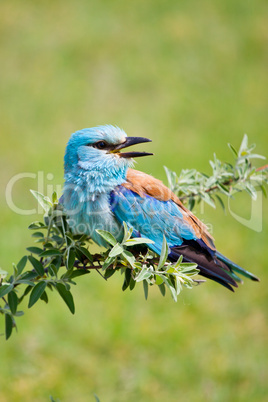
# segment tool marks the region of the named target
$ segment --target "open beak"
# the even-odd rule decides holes
[[[140,143],[151,142],[152,140],[142,137],[126,137],[126,141],[125,142],[114,147],[112,152],[116,154],[119,150],[118,155],[121,157],[127,158],[131,158],[144,156],[153,155],[153,153],[141,152],[123,152],[125,153],[120,152],[120,150],[126,148],[130,146],[135,145]]]

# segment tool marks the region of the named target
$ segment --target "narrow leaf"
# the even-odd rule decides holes
[[[113,258],[107,257],[102,266],[102,270],[104,271],[114,262],[116,258],[114,256]]]
[[[143,286],[145,299],[147,300],[148,298],[149,287],[147,281],[145,280],[143,280]]]
[[[16,293],[14,291],[10,291],[12,292],[9,292],[8,297],[8,303],[10,310],[13,313],[11,314],[16,314],[18,302],[18,298]]]
[[[113,246],[115,246],[117,243],[117,241],[113,235],[107,231],[102,230],[98,229],[96,229],[96,232],[105,240],[110,244]]]
[[[17,265],[18,275],[20,275],[24,269],[26,265],[27,261],[27,256],[23,256],[25,257],[22,257],[20,261],[19,261]]]
[[[87,248],[81,246],[80,248],[79,246],[79,249],[87,259],[91,262],[93,262],[93,258],[91,254],[88,250]]]
[[[120,254],[125,250],[123,248],[118,242],[111,250],[109,253],[109,257],[111,257],[111,258],[116,256]]]
[[[28,258],[35,270],[38,274],[39,276],[43,276],[44,274],[44,268],[42,264],[42,263],[32,256],[28,256]]]
[[[13,284],[5,284],[1,286],[0,287],[0,298],[4,297],[7,294],[13,289]]]
[[[126,250],[124,250],[122,254],[122,255],[129,263],[134,269],[135,266],[135,259],[134,255],[130,252]]]
[[[45,211],[47,213],[52,206],[52,205],[48,197],[46,197],[42,194],[41,193],[34,190],[30,190],[30,191],[37,200],[38,202],[42,207]]]
[[[139,244],[144,244],[142,243],[148,244],[152,244],[155,242],[152,240],[147,238],[137,237],[135,238],[133,238],[126,240],[125,245],[127,246],[131,246]]]
[[[9,315],[11,314],[5,314],[5,336],[6,340],[8,340],[12,333],[13,327],[13,321],[11,316]]]
[[[72,269],[75,261],[75,253],[73,249],[71,248],[69,248],[67,254],[67,268],[68,270]]]
[[[161,253],[158,265],[158,269],[161,269],[164,265],[167,259],[168,253],[168,245],[164,234],[163,237],[163,241],[162,246]]]
[[[45,290],[41,296],[40,295],[40,300],[43,300],[47,305],[48,301],[48,297],[46,292]]]
[[[76,313],[75,312],[75,307],[73,297],[70,291],[66,289],[66,287],[62,284],[61,283],[57,283],[56,285],[56,289],[57,289],[60,295],[68,307],[72,314]]]
[[[39,257],[43,257],[54,256],[60,255],[62,254],[60,250],[56,249],[49,249],[45,250],[46,251],[40,250],[42,251],[40,255],[39,256]]]
[[[124,282],[122,288],[123,291],[125,291],[128,287],[130,283],[131,277],[131,269],[127,268],[125,271],[125,277]]]
[[[41,248],[37,247],[30,247],[26,248],[30,253],[36,254],[40,255],[38,254],[42,253],[43,250]]]
[[[225,206],[223,201],[219,195],[215,194],[215,196],[219,202],[224,212],[226,212]]]
[[[135,279],[136,282],[140,282],[144,280],[145,279],[149,279],[151,277],[152,273],[152,271],[150,269],[145,266],[144,266],[140,273],[138,275]]]
[[[238,157],[238,154],[236,150],[232,145],[233,144],[228,143],[228,146],[231,150],[236,158]]]
[[[166,292],[166,288],[164,283],[162,283],[162,284],[158,286],[161,293],[164,298]]]
[[[42,295],[47,285],[48,284],[44,281],[42,281],[35,285],[31,292],[28,305],[28,308],[31,308],[39,299]]]

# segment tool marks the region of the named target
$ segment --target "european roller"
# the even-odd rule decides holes
[[[160,255],[164,234],[169,247],[169,261],[177,261],[182,254],[184,261],[197,263],[201,275],[217,282],[231,290],[241,281],[237,273],[256,281],[257,277],[235,264],[216,250],[213,239],[206,226],[185,207],[176,195],[159,180],[147,174],[133,169],[133,158],[154,154],[143,152],[125,152],[125,149],[133,145],[152,141],[146,138],[136,137],[128,137],[122,129],[109,125],[90,128],[86,128],[73,133],[67,145],[64,161],[65,179],[63,195],[63,205],[69,217],[70,226],[75,233],[84,233],[88,235],[98,244],[102,246],[107,246],[103,238],[98,235],[96,228],[111,232],[118,241],[122,241],[123,231],[123,221],[133,230],[133,237],[145,237],[151,239],[153,243],[147,245],[156,253]]]

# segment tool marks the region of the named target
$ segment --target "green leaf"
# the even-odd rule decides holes
[[[27,256],[23,256],[25,257],[22,257],[20,261],[19,261],[17,265],[18,275],[20,275],[24,269],[26,265],[28,259]]]
[[[57,278],[57,275],[58,271],[56,266],[52,263],[51,263],[48,268],[48,271],[51,276],[56,276]]]
[[[147,238],[137,237],[135,238],[133,238],[126,240],[125,245],[127,246],[131,246],[139,244],[145,244],[143,243],[148,244],[152,244],[155,242],[152,240]]]
[[[239,156],[243,154],[242,153],[246,150],[247,150],[248,146],[248,138],[247,134],[244,134],[241,145],[240,146],[239,153],[238,151]]]
[[[48,298],[47,293],[45,290],[41,296],[40,295],[40,300],[44,301],[47,305],[48,302]]]
[[[118,242],[111,250],[109,253],[109,256],[110,258],[115,257],[120,254],[125,250],[123,248]]]
[[[107,279],[111,277],[113,275],[114,275],[115,272],[117,272],[117,270],[112,268],[108,268],[110,269],[106,269],[104,274],[104,278]]]
[[[225,186],[221,183],[217,183],[218,188],[222,191],[225,195],[230,196],[230,192],[229,188]]]
[[[166,289],[166,288],[164,283],[160,284],[162,285],[158,285],[160,291],[163,297],[164,295],[165,297]]]
[[[132,277],[131,277],[129,285],[130,290],[133,290],[135,288],[136,282]]]
[[[238,153],[234,147],[233,148],[232,144],[228,143],[228,146],[231,150],[236,158],[238,157]]]
[[[181,254],[180,256],[175,264],[175,268],[177,268],[181,265],[183,258],[183,257]]]
[[[195,201],[194,197],[190,197],[188,203],[188,207],[190,210],[194,210],[193,209],[195,205]]]
[[[126,241],[127,240],[131,237],[133,230],[133,229],[131,226],[128,230],[128,227],[126,223],[127,222],[123,222],[124,232],[124,236],[121,244],[124,244]]]
[[[158,265],[158,269],[161,269],[164,265],[167,259],[168,253],[168,245],[166,240],[165,235],[163,235],[163,239],[161,253]]]
[[[34,232],[32,235],[32,237],[39,238],[44,238],[44,234],[41,232]]]
[[[90,270],[82,269],[78,269],[74,270],[70,276],[70,279],[74,279],[74,278],[88,274],[90,274]]]
[[[156,274],[155,277],[155,284],[159,286],[160,285],[164,282],[163,281],[162,275],[158,274]]]
[[[28,229],[32,230],[37,229],[47,229],[47,226],[42,222],[37,221],[32,223],[28,226]]]
[[[28,258],[35,270],[38,274],[39,276],[43,276],[44,274],[44,268],[42,264],[42,263],[32,256],[28,256]]]
[[[242,159],[261,159],[265,160],[266,158],[265,156],[257,154],[245,154],[247,155],[243,155],[239,158]]]
[[[73,297],[70,291],[66,289],[66,288],[64,285],[60,283],[56,283],[56,288],[58,291],[60,295],[68,307],[72,314],[74,314],[75,313],[75,309]]]
[[[19,298],[19,303],[21,303],[24,298],[32,289],[35,284],[34,283],[32,287],[32,285],[28,285],[21,296]],[[17,311],[16,316],[18,313]]]
[[[35,272],[29,271],[24,272],[21,276],[20,279],[20,280],[17,281],[17,283],[22,282],[22,280],[31,280],[36,278],[38,274]]]
[[[58,199],[56,191],[55,190],[52,194],[52,200],[53,204],[57,203],[58,201]]]
[[[53,249],[48,249],[44,251],[42,249],[41,255],[40,253],[39,257],[46,257],[53,256],[62,255],[62,252],[60,250],[52,248]]]
[[[134,269],[135,266],[135,262],[136,260],[133,254],[127,250],[124,250],[122,254],[122,255],[129,263]]]
[[[123,292],[124,291],[128,288],[131,278],[131,269],[127,268],[125,271],[125,277],[124,282],[122,288]]]
[[[37,200],[38,202],[42,207],[45,211],[47,213],[50,209],[52,207],[52,203],[50,202],[49,198],[45,196],[39,192],[38,192],[34,190],[30,190],[30,191]]]
[[[36,254],[40,255],[38,254],[42,253],[43,250],[41,248],[37,247],[30,247],[26,248],[30,253]]]
[[[177,302],[177,292],[175,288],[170,284],[168,285],[170,286],[168,286],[171,293],[172,297],[175,302]]]
[[[213,200],[209,194],[205,192],[201,193],[200,194],[201,199],[203,199],[206,203],[214,208],[216,208],[215,204]]]
[[[5,314],[5,336],[6,340],[8,340],[12,333],[13,327],[13,320],[11,316],[9,315],[11,314]]]
[[[91,262],[93,262],[93,258],[91,254],[88,250],[88,249],[82,246],[78,248],[87,259]]]
[[[143,280],[143,284],[144,294],[146,300],[148,299],[148,295],[149,289],[148,284],[146,280]]]
[[[44,281],[40,281],[42,282],[37,283],[32,290],[30,296],[28,306],[28,308],[31,308],[39,299],[42,295],[47,285],[48,284]]]
[[[71,248],[69,248],[67,252],[67,268],[68,270],[72,269],[75,261],[75,251]]]
[[[218,200],[224,212],[226,212],[225,206],[223,201],[219,195],[215,194],[215,196]]]
[[[32,286],[36,285],[34,284],[36,283],[29,281],[31,280],[25,280],[24,279],[16,281],[16,284],[21,284],[19,283],[24,284],[26,284]]]
[[[113,246],[115,246],[117,243],[117,241],[113,235],[107,231],[102,230],[98,229],[96,229],[96,232],[105,240],[110,244]]]
[[[146,279],[149,279],[151,276],[153,272],[146,266],[144,266],[140,273],[138,275],[135,279],[136,282],[140,282]]]
[[[102,266],[102,270],[104,271],[105,270],[114,262],[116,258],[114,256],[113,258],[107,257]]]
[[[1,286],[0,287],[0,298],[4,297],[7,294],[13,289],[14,285],[12,284],[8,285],[10,284],[5,284]]]
[[[173,190],[176,184],[176,181],[177,177],[176,173],[172,171],[165,166],[164,165],[165,172],[168,180],[168,184],[169,188],[171,188]]]
[[[18,298],[16,293],[12,290],[12,291],[8,293],[8,303],[10,310],[12,314],[16,314],[18,302]]]

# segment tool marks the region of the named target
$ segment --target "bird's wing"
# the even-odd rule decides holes
[[[197,237],[196,232],[189,222],[188,217],[185,213],[167,194],[168,189],[159,181],[146,174],[129,169],[129,171],[126,182],[115,188],[111,195],[111,206],[114,213],[118,220],[122,222],[125,221],[129,226],[133,228],[137,236],[149,237],[156,243],[152,246],[157,253],[161,252],[162,242],[164,233],[167,240],[168,246],[181,245],[184,240],[195,240]],[[163,188],[163,192],[159,185],[160,182]]]
[[[183,254],[184,260],[194,262],[198,264],[201,274],[220,283],[231,289],[233,288],[229,285],[238,286],[232,277],[232,272],[227,274],[226,271],[231,271],[228,265],[218,259],[215,253],[215,246],[212,238],[208,231],[207,227],[186,208],[175,195],[161,181],[156,179],[149,175],[132,169],[128,169],[127,180],[122,185],[118,186],[112,191],[110,201],[112,210],[116,217],[121,223],[125,221],[128,226],[133,228],[133,235],[150,238],[155,243],[149,245],[152,250],[160,255],[164,233],[170,249],[169,258],[176,261]]]
[[[175,204],[178,210],[183,217],[184,224],[188,224],[193,230],[197,238],[202,239],[203,241],[210,249],[215,250],[214,240],[208,231],[208,229],[204,223],[202,222],[187,209],[176,195],[159,180],[149,175],[139,171],[132,169],[128,169],[127,176],[127,181],[122,185],[133,191],[141,196],[148,195],[152,197],[157,200],[166,202],[171,201]]]

